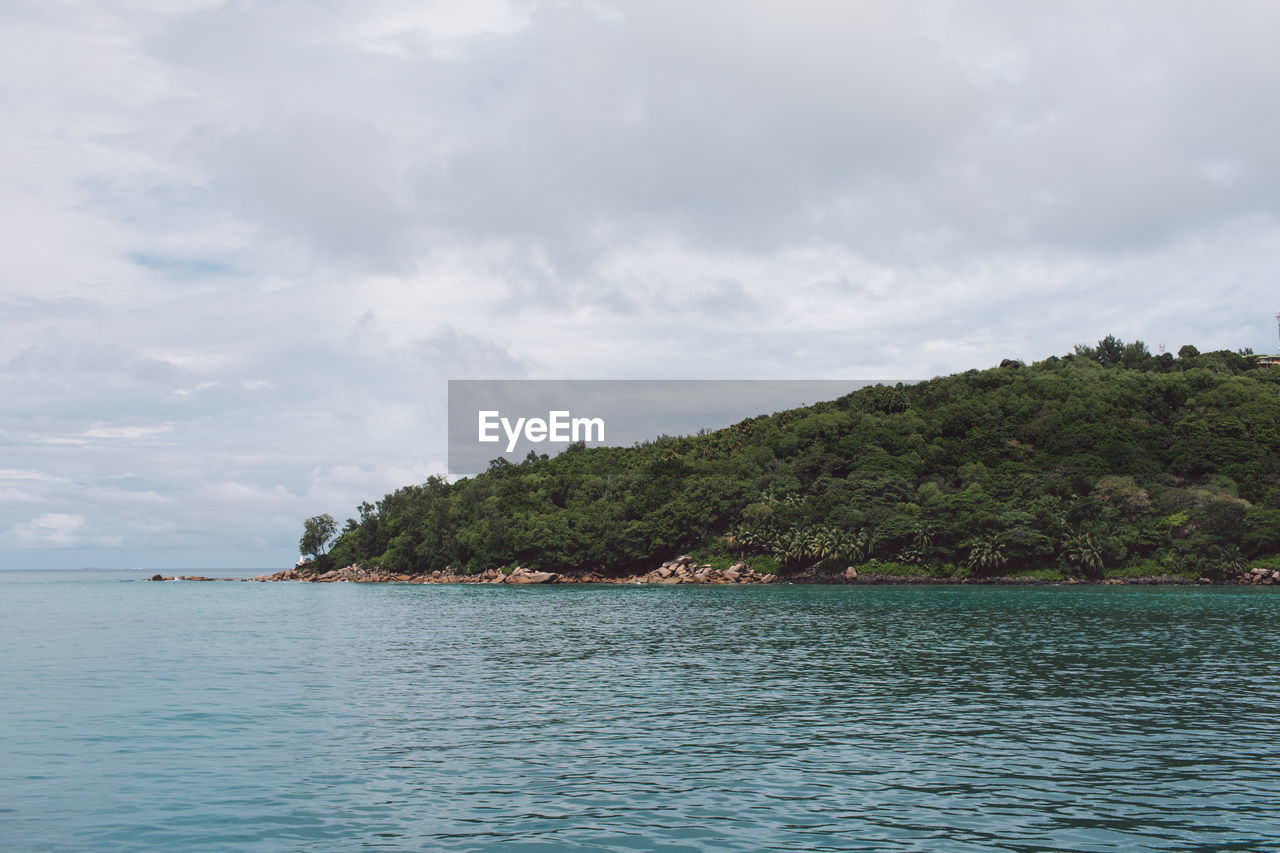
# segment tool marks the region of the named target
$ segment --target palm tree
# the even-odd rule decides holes
[[[794,529],[777,535],[772,542],[771,551],[773,555],[785,564],[792,564],[808,557],[811,553],[809,536],[803,531]]]
[[[837,554],[838,533],[826,526],[811,529],[809,533],[809,546],[811,555],[816,559],[824,560]]]
[[[935,532],[932,526],[919,521],[914,527],[913,534],[914,532],[913,542],[915,549],[923,553],[928,551],[932,547]]]
[[[853,563],[861,563],[865,562],[869,553],[869,546],[870,538],[866,531],[859,531],[855,534],[844,532],[838,533],[837,546],[837,556],[841,559]]]
[[[872,536],[867,530],[861,530],[855,538],[854,550],[851,555],[854,560],[858,562],[862,562],[869,558],[871,554]]]
[[[743,551],[745,547],[743,540],[743,532],[741,528],[737,527],[732,527],[726,533],[723,538],[726,547],[732,551],[737,551],[739,557],[743,556]]]
[[[1248,568],[1248,562],[1244,557],[1238,546],[1231,546],[1224,552],[1222,563],[1223,574],[1234,575],[1243,574]]]
[[[1063,542],[1063,553],[1068,562],[1076,565],[1085,573],[1093,573],[1099,571],[1103,565],[1103,557],[1100,549],[1089,533],[1069,535]]]
[[[972,541],[971,548],[967,563],[970,568],[987,570],[999,568],[1007,562],[1007,558],[1004,552],[1004,545],[998,534],[988,534]]]
[[[902,548],[896,557],[897,562],[910,565],[918,565],[924,563],[924,554],[920,549],[913,545]]]

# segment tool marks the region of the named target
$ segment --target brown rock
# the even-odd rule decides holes
[[[859,576],[856,567],[851,566],[846,568],[844,575],[845,579],[850,581],[857,580]]]
[[[539,584],[552,582],[560,576],[556,573],[550,572],[536,572],[525,570],[520,570],[518,574],[515,570],[507,579],[507,583],[524,584]]]

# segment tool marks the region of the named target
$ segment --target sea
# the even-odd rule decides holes
[[[889,586],[548,586],[143,582],[141,572],[0,572],[0,850],[9,851],[1280,851],[1280,588]]]

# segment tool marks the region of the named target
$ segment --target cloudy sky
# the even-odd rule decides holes
[[[1111,333],[1157,346],[1275,350],[1280,293],[1280,3],[877,2],[405,0],[7,0],[0,20],[0,567],[277,567],[293,563],[302,517],[327,511],[346,519],[358,502],[443,470],[447,378],[864,378],[938,375],[1015,357],[1036,360]]]

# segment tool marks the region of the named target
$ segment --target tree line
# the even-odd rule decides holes
[[[439,476],[362,504],[340,531],[327,515],[309,519],[300,550],[317,556],[319,566],[359,563],[408,574],[448,569],[469,572],[517,564],[539,569],[625,574],[689,550],[709,561],[745,559],[763,571],[793,572],[810,566],[857,566],[960,576],[1046,569],[1085,576],[1127,567],[1151,573],[1223,573],[1280,553],[1280,369],[1258,365],[1249,351],[1200,353],[1194,346],[1154,356],[1141,341],[1129,343],[1110,337],[1028,366],[1016,361],[912,384],[864,387],[836,400],[749,419],[706,435],[658,438],[626,449],[574,446],[554,457],[532,453],[519,465],[498,458],[482,474],[452,483]]]

